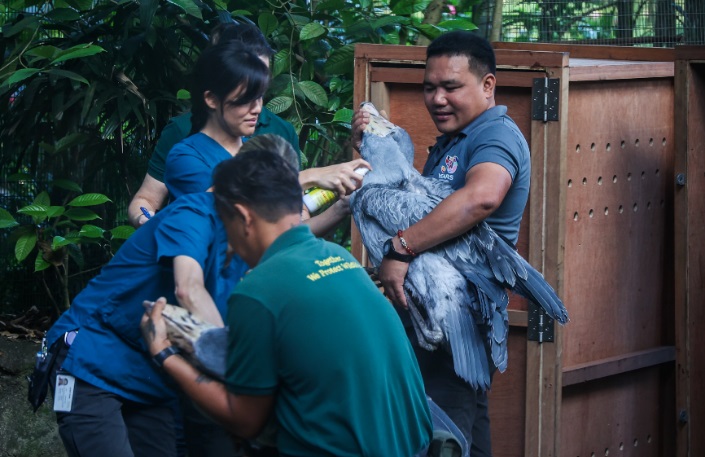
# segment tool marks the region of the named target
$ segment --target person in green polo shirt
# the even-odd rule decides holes
[[[316,238],[300,220],[301,202],[297,171],[280,156],[267,149],[250,148],[219,164],[214,175],[214,192],[217,210],[225,226],[229,241],[235,252],[253,268],[234,289],[228,304],[229,337],[225,384],[208,380],[179,355],[166,358],[162,367],[206,413],[223,424],[232,434],[247,439],[255,439],[272,415],[277,422],[276,445],[280,456],[386,456],[409,457],[422,453],[432,440],[432,420],[418,365],[398,315],[356,260],[341,246]],[[141,326],[151,354],[159,354],[170,346],[161,314],[165,300],[160,298],[144,317]]]

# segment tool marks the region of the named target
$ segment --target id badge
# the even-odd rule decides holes
[[[54,403],[53,408],[55,412],[70,412],[72,408],[72,403],[75,383],[75,379],[72,375],[60,374],[57,373],[56,380],[56,384],[54,394]]]

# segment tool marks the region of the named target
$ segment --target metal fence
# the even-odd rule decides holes
[[[549,1],[504,0],[502,10],[502,26],[499,41],[545,42],[556,43],[565,42],[586,44],[671,47],[683,44],[694,45],[705,45],[705,0],[638,0],[586,1]]]

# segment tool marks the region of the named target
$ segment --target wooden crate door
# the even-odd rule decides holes
[[[705,357],[703,353],[705,346],[705,284],[703,271],[705,242],[705,49],[694,50],[696,61],[686,52],[676,63],[676,105],[675,120],[677,140],[676,146],[675,185],[675,240],[677,379],[676,413],[674,419],[677,425],[677,457],[705,456]]]
[[[560,455],[584,457],[594,455],[659,456],[671,434],[663,416],[669,407],[673,365],[671,293],[672,289],[672,182],[674,147],[673,118],[673,78],[648,79],[571,82],[566,179],[562,184],[566,191],[564,278],[564,298],[570,305],[571,321],[563,335],[563,392],[561,415]]]

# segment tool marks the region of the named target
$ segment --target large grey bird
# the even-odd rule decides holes
[[[507,367],[508,305],[509,298],[506,289],[514,291],[541,306],[550,317],[563,324],[568,320],[567,310],[553,289],[535,269],[485,223],[481,222],[465,234],[422,253],[410,263],[404,287],[411,318],[420,346],[428,350],[443,348],[452,354],[456,373],[475,388],[489,389],[491,372],[496,368],[503,372]],[[371,120],[363,133],[360,154],[372,167],[361,187],[351,195],[350,204],[353,217],[373,265],[378,267],[383,257],[382,249],[385,241],[419,221],[454,190],[444,181],[423,176],[413,168],[414,146],[406,130],[382,118],[372,103],[366,102],[360,106],[371,114]]]

